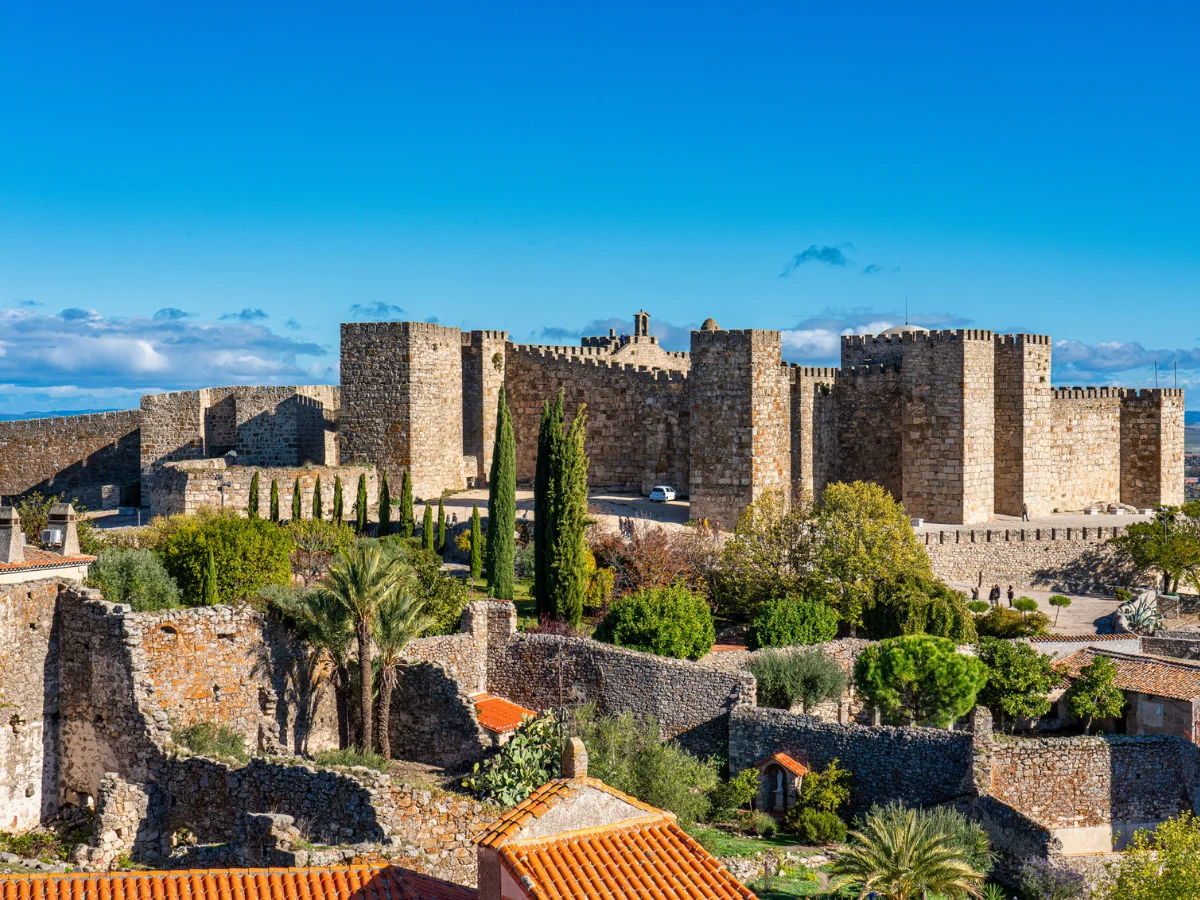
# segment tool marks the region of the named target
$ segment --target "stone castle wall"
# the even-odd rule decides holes
[[[994,446],[995,468],[995,509],[998,514],[1020,516],[1027,507],[1030,515],[1042,515],[1051,511],[1057,504],[1048,500],[1058,482],[1052,463],[1051,440],[1048,432],[1052,426],[1051,341],[1047,335],[1015,334],[995,336],[994,356],[995,411]]]
[[[815,367],[790,366],[788,372],[791,388],[791,461],[792,503],[799,504],[813,501],[831,480],[839,456],[838,449],[837,403],[834,398],[834,389],[839,373],[837,369]]]
[[[477,484],[485,484],[490,476],[500,387],[504,383],[507,331],[472,331],[461,334],[463,429],[463,460],[474,459],[475,469],[463,473],[469,477],[474,477]]]
[[[1031,514],[1042,514],[1056,510],[1079,510],[1100,503],[1115,503],[1121,500],[1121,404],[1118,390],[1105,388],[1069,388],[1054,390],[1051,408],[1049,443],[1049,465],[1040,468],[1046,473],[1054,476],[1041,485],[1037,501],[1030,508]]]
[[[1184,394],[1182,389],[1121,390],[1121,502],[1141,508],[1149,508],[1159,504],[1178,505],[1183,502]]]
[[[563,354],[547,348],[508,344],[506,355],[506,391],[516,439],[516,470],[518,482],[531,483],[535,474],[538,433],[544,401],[555,398],[560,387],[564,389],[564,417],[569,424],[581,404],[587,404],[586,448],[590,459],[588,482],[593,489],[616,489],[648,492],[654,484],[665,483],[682,488],[688,484],[689,428],[686,378],[680,373],[648,370],[610,361],[607,355]]]
[[[4,422],[0,422],[0,496],[9,497],[36,489],[45,495],[65,494],[91,509],[101,509],[101,486],[126,484],[138,481],[141,411],[126,411]]]
[[[878,483],[897,498],[904,496],[904,477],[902,453],[903,437],[903,384],[901,372],[893,366],[862,365],[842,370],[833,391],[835,409],[837,454],[831,462],[828,480],[844,482],[865,481]]]

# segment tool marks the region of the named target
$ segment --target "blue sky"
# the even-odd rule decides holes
[[[579,4],[58,4],[5,4],[0,40],[0,412],[135,405],[142,391],[244,382],[337,381],[338,322],[353,318],[434,319],[453,326],[509,329],[515,339],[567,343],[645,307],[666,342],[685,347],[687,329],[711,315],[724,327],[781,328],[790,359],[833,362],[840,332],[873,330],[902,320],[906,297],[913,321],[1053,334],[1057,383],[1153,384],[1153,363],[1179,367],[1180,383],[1200,389],[1200,15],[1193,6],[978,4],[635,3]]]

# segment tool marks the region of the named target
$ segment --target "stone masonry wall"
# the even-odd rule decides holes
[[[984,585],[996,583],[1055,590],[1083,590],[1094,586],[1126,583],[1133,577],[1133,571],[1125,557],[1105,542],[1124,531],[1115,527],[1076,528],[972,529],[941,530],[918,535],[930,558],[935,574],[946,581],[959,584],[978,585],[981,571]]]
[[[1049,440],[1050,458],[1045,471],[1054,475],[1042,484],[1037,501],[1029,507],[1031,514],[1084,509],[1095,504],[1119,502],[1121,493],[1121,414],[1118,390],[1106,388],[1066,388],[1053,391]]]
[[[558,353],[557,349],[507,344],[505,381],[516,441],[516,469],[518,482],[531,483],[534,477],[539,426],[544,402],[555,398],[561,386],[564,390],[564,416],[569,423],[581,404],[587,404],[586,446],[590,461],[588,480],[593,489],[633,490],[647,493],[654,484],[667,483],[684,492],[688,483],[689,425],[686,376],[678,372],[654,371],[610,361],[607,353],[596,356]]]
[[[796,504],[810,502],[818,496],[830,480],[839,456],[834,387],[839,373],[837,369],[791,366],[788,373],[791,385],[791,460],[792,502]]]
[[[830,480],[844,482],[863,481],[877,483],[899,500],[904,496],[904,476],[902,466],[903,393],[901,372],[894,366],[864,366],[842,369],[834,389],[838,455],[831,465],[833,472]]]
[[[477,484],[484,485],[489,477],[495,436],[499,391],[504,381],[507,331],[476,331],[462,334],[461,352],[462,358],[463,456],[475,459],[475,470],[463,474],[475,477]]]
[[[0,422],[0,496],[12,496],[36,489],[45,494],[66,494],[93,509],[100,509],[100,485],[133,483],[138,480],[140,410],[131,410],[87,415]]]
[[[1060,504],[1050,502],[1049,496],[1057,481],[1052,461],[1050,430],[1052,426],[1051,339],[1046,334],[995,335],[994,358],[995,420],[994,437],[996,513],[1019,516],[1027,506],[1030,515],[1044,515]]]
[[[22,832],[35,826],[58,807],[58,773],[59,753],[57,732],[60,649],[54,626],[58,585],[55,580],[43,580],[0,588],[0,765],[0,831]]]
[[[1121,390],[1121,501],[1139,508],[1149,508],[1159,505],[1180,505],[1183,501],[1184,398],[1182,389]]]

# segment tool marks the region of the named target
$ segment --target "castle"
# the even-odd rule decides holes
[[[145,396],[140,410],[0,424],[0,495],[33,490],[74,493],[94,508],[116,502],[114,485],[140,482],[144,501],[165,464],[236,454],[238,467],[371,464],[396,481],[407,469],[418,497],[430,497],[485,482],[490,467],[498,394],[503,383],[515,425],[518,481],[532,482],[542,402],[564,389],[567,416],[586,403],[593,488],[647,492],[655,484],[671,484],[690,498],[692,518],[732,526],[744,508],[769,490],[797,502],[838,481],[876,481],[903,502],[910,515],[945,524],[978,524],[999,515],[1039,514],[1116,502],[1142,508],[1183,501],[1184,398],[1182,389],[1052,388],[1050,337],[969,329],[932,331],[905,325],[874,336],[843,336],[840,369],[785,364],[779,331],[721,329],[710,319],[691,335],[690,353],[665,351],[649,332],[649,314],[638,312],[632,334],[584,337],[579,347],[514,344],[503,331],[472,331],[418,322],[344,323],[341,327],[341,386],[215,388]]]

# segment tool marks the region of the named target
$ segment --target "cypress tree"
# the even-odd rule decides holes
[[[505,388],[502,383],[499,393],[496,434],[489,483],[489,532],[486,547],[486,559],[489,597],[512,601],[513,595],[515,540],[515,440],[512,420],[508,407]]]
[[[212,607],[219,603],[219,595],[217,581],[217,572],[214,553],[211,547],[208,547],[206,565],[203,582],[203,605]]]
[[[272,479],[270,493],[270,506],[269,513],[270,521],[278,523],[280,519],[279,491],[278,484],[276,479]]]
[[[444,553],[446,541],[446,520],[443,499],[439,498],[437,517],[436,536],[434,549],[439,553]]]
[[[482,569],[483,547],[483,539],[478,504],[475,503],[473,509],[470,526],[470,571],[472,591],[480,576]]]
[[[379,519],[378,536],[382,538],[388,536],[391,532],[391,504],[390,491],[387,474],[385,471],[382,476],[378,502],[378,513]]]
[[[534,582],[533,589],[536,613],[539,619],[546,614],[554,616],[556,611],[547,591],[547,568],[555,529],[550,510],[552,506],[550,498],[552,461],[556,445],[562,440],[563,392],[561,388],[555,404],[548,400],[544,403],[539,431],[534,490]]]
[[[412,483],[407,469],[403,474],[400,506],[398,524],[399,532],[402,537],[409,538],[413,536],[415,525],[415,516],[414,512]]]
[[[422,544],[425,549],[432,551],[435,549],[435,533],[434,531],[432,507],[427,501],[424,508],[422,527]]]
[[[555,530],[553,544],[550,548],[547,575],[547,588],[557,618],[577,628],[581,620],[588,579],[586,568],[587,469],[588,463],[585,446],[586,406],[580,405],[570,427],[556,448],[552,464],[551,515]]]
[[[368,520],[368,508],[366,479],[365,474],[361,474],[358,482],[355,509],[356,521],[356,530],[361,535],[366,533]]]
[[[294,483],[292,506],[292,520],[295,521],[302,519],[302,496],[299,476]]]
[[[334,521],[340,524],[343,520],[344,516],[344,500],[342,483],[339,475],[335,475],[332,512]]]
[[[323,519],[322,498],[322,486],[321,477],[318,473],[316,480],[312,504],[312,519],[319,520]]]
[[[259,493],[260,473],[256,469],[252,476],[249,489],[248,506],[248,517],[257,519],[259,516],[259,505],[260,507]]]

